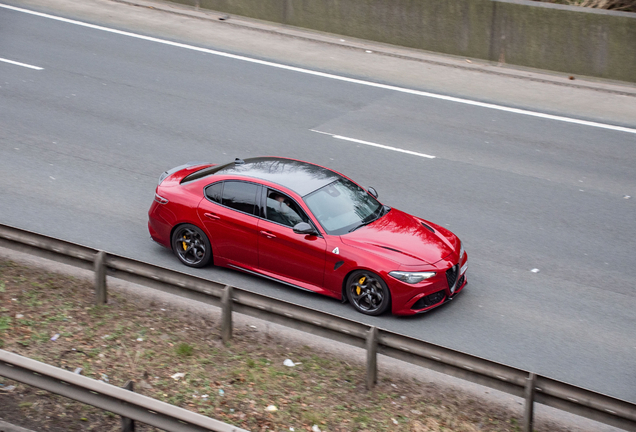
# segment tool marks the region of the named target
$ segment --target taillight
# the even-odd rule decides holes
[[[167,198],[162,197],[156,193],[155,194],[154,200],[159,203],[162,204],[166,204],[169,202]]]

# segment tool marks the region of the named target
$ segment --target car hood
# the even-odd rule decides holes
[[[456,237],[449,231],[396,209],[392,209],[384,216],[370,224],[340,237],[342,242],[350,246],[364,249],[375,254],[380,255],[404,266],[415,266],[427,264],[432,265],[450,255],[455,249]]]

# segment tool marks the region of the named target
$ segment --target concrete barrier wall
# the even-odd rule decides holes
[[[418,49],[581,75],[636,82],[636,14],[557,5],[526,0],[173,0],[179,3],[295,26]]]
[[[488,59],[493,60],[505,59],[507,63],[583,75],[636,82],[636,14],[632,13],[606,11],[575,7],[558,7],[526,1],[500,1],[492,1],[494,6],[493,19],[492,50]]]

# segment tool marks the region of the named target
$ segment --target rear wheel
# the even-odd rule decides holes
[[[176,255],[182,263],[188,266],[199,268],[208,265],[212,257],[212,253],[210,243],[204,232],[196,226],[189,224],[185,224],[177,227],[173,233],[172,240],[172,248]]]
[[[346,294],[349,301],[359,312],[369,315],[379,315],[385,312],[389,306],[391,301],[389,289],[381,277],[372,272],[364,270],[359,270],[352,273],[347,280],[346,287]]]

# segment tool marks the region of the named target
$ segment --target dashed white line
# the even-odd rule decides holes
[[[0,58],[0,62],[8,63],[11,64],[36,70],[43,70],[43,68],[41,67],[35,66],[6,59],[2,58]]]
[[[436,156],[421,153],[390,146],[357,139],[329,133],[311,129],[312,133],[313,132],[319,133],[331,136],[336,139],[344,140],[361,144],[380,148],[393,151],[404,153],[421,157],[432,159],[434,159]]]
[[[0,3],[0,7],[11,10],[84,27],[167,45],[233,59],[321,77],[346,82],[393,91],[414,95],[459,103],[469,105],[523,115],[563,122],[611,130],[636,134],[636,129],[608,124],[549,114],[488,103],[405,88],[357,79],[271,62],[223,52],[170,41],[96,25],[20,8]]]

